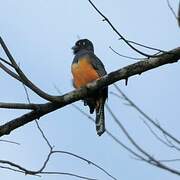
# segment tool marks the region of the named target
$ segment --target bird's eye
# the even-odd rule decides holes
[[[77,42],[76,45],[79,46],[82,44],[79,42]]]

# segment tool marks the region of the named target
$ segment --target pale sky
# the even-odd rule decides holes
[[[103,62],[108,72],[118,69],[135,62],[135,61],[117,56],[108,48],[111,46],[120,53],[126,55],[136,57],[141,57],[124,44],[112,30],[106,22],[102,21],[102,19],[92,7],[87,0],[68,0],[64,1],[52,0],[33,0],[29,1],[19,0],[7,0],[1,2],[0,11],[0,34],[10,49],[15,58],[25,73],[34,83],[47,92],[51,94],[58,95],[54,86],[55,85],[65,94],[73,89],[71,82],[72,77],[70,68],[73,57],[71,48],[74,44],[78,37],[90,39],[94,44],[96,54]],[[118,179],[123,180],[139,179],[168,180],[178,180],[179,177],[163,170],[151,166],[143,162],[138,161],[132,158],[132,155],[125,150],[110,138],[106,133],[100,137],[96,136],[95,125],[70,105],[40,118],[39,123],[47,137],[56,150],[60,150],[69,151],[86,158],[96,163],[105,169]],[[179,41],[180,31],[174,17],[170,11],[165,0],[155,0],[147,1],[139,0],[135,1],[129,0],[124,1],[112,0],[103,0],[99,1],[93,0],[97,6],[111,21],[114,25],[127,39],[131,40],[164,50],[169,50],[179,46]],[[179,63],[173,63],[144,73],[140,76],[131,77],[127,87],[123,81],[117,83],[122,90],[138,105],[149,115],[155,120],[159,121],[163,127],[169,131],[177,137],[180,137],[179,126],[179,99],[180,85],[178,80],[180,67]],[[21,144],[20,146],[0,142],[1,143],[0,154],[0,159],[8,160],[19,164],[28,169],[36,170],[40,168],[48,152],[48,148],[36,127],[34,121],[22,127],[17,129],[7,136],[1,138],[15,141]],[[139,114],[132,108],[123,104],[123,101],[109,94],[108,103],[121,122],[136,141],[147,151],[158,159],[164,159],[179,158],[177,152],[167,148],[154,138],[142,121]],[[94,167],[74,158],[64,155],[54,155],[48,164],[46,170],[51,171],[69,172],[102,180],[109,180],[109,177]],[[1,93],[0,102],[27,102],[26,96],[22,85],[18,82],[7,75],[2,71],[0,71]],[[40,179],[47,180],[51,179],[74,180],[74,177],[49,175],[42,176],[41,178],[17,173],[6,170],[0,169],[1,179],[33,180]],[[106,110],[106,127],[123,142],[131,147],[132,146],[110,116]],[[6,110],[0,109],[0,121],[2,124],[22,114],[26,111],[16,110]],[[38,103],[46,102],[29,91],[31,102]],[[88,108],[84,107],[82,101],[74,103],[83,110],[88,113]],[[177,11],[178,0],[171,1],[173,8]],[[169,163],[168,165],[178,168],[179,162],[175,164]],[[115,92],[114,86],[110,86],[109,91]],[[1,50],[1,56],[5,57]]]

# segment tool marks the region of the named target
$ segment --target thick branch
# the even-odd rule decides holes
[[[44,104],[31,104],[17,103],[8,103],[0,102],[0,108],[13,109],[25,109],[34,110],[38,110],[41,106],[42,105]]]
[[[57,103],[47,103],[40,106],[40,108],[15,119],[1,126],[0,127],[0,136],[2,136],[6,134],[8,134],[13,130],[26,124],[34,120],[34,119],[38,119],[44,115],[56,110],[67,105],[84,98],[85,97],[89,95],[98,89],[108,85],[112,84],[117,81],[124,79],[126,79],[137,74],[141,74],[144,72],[166,64],[177,62],[180,58],[180,47],[177,48],[167,53],[164,53],[158,57],[147,59],[144,60],[130,65],[113,72],[112,72],[98,80],[93,82],[89,84],[85,87],[75,91],[70,92],[62,96],[54,96],[54,100],[55,98]]]
[[[44,99],[45,99],[49,101],[55,101],[53,97],[53,96],[50,95],[43,91],[27,78],[27,77],[20,68],[13,57],[5,43],[1,37],[0,38],[0,43],[3,49],[11,63],[10,65],[14,68],[17,73],[18,74],[16,74],[4,66],[2,63],[0,64],[2,69],[8,73],[10,75],[16,79],[20,81],[28,87],[37,94]],[[2,58],[1,59],[2,61]]]

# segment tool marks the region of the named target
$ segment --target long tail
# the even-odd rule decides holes
[[[96,110],[96,122],[95,120],[96,124],[96,130],[98,135],[101,136],[105,131],[105,122],[104,107],[104,102],[105,104],[104,100],[99,102],[99,106]]]

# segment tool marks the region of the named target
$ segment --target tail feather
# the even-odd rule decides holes
[[[100,105],[98,109],[96,109],[96,122],[95,120],[96,124],[96,130],[98,135],[101,136],[105,131],[105,122],[104,107],[104,103],[100,103]]]

